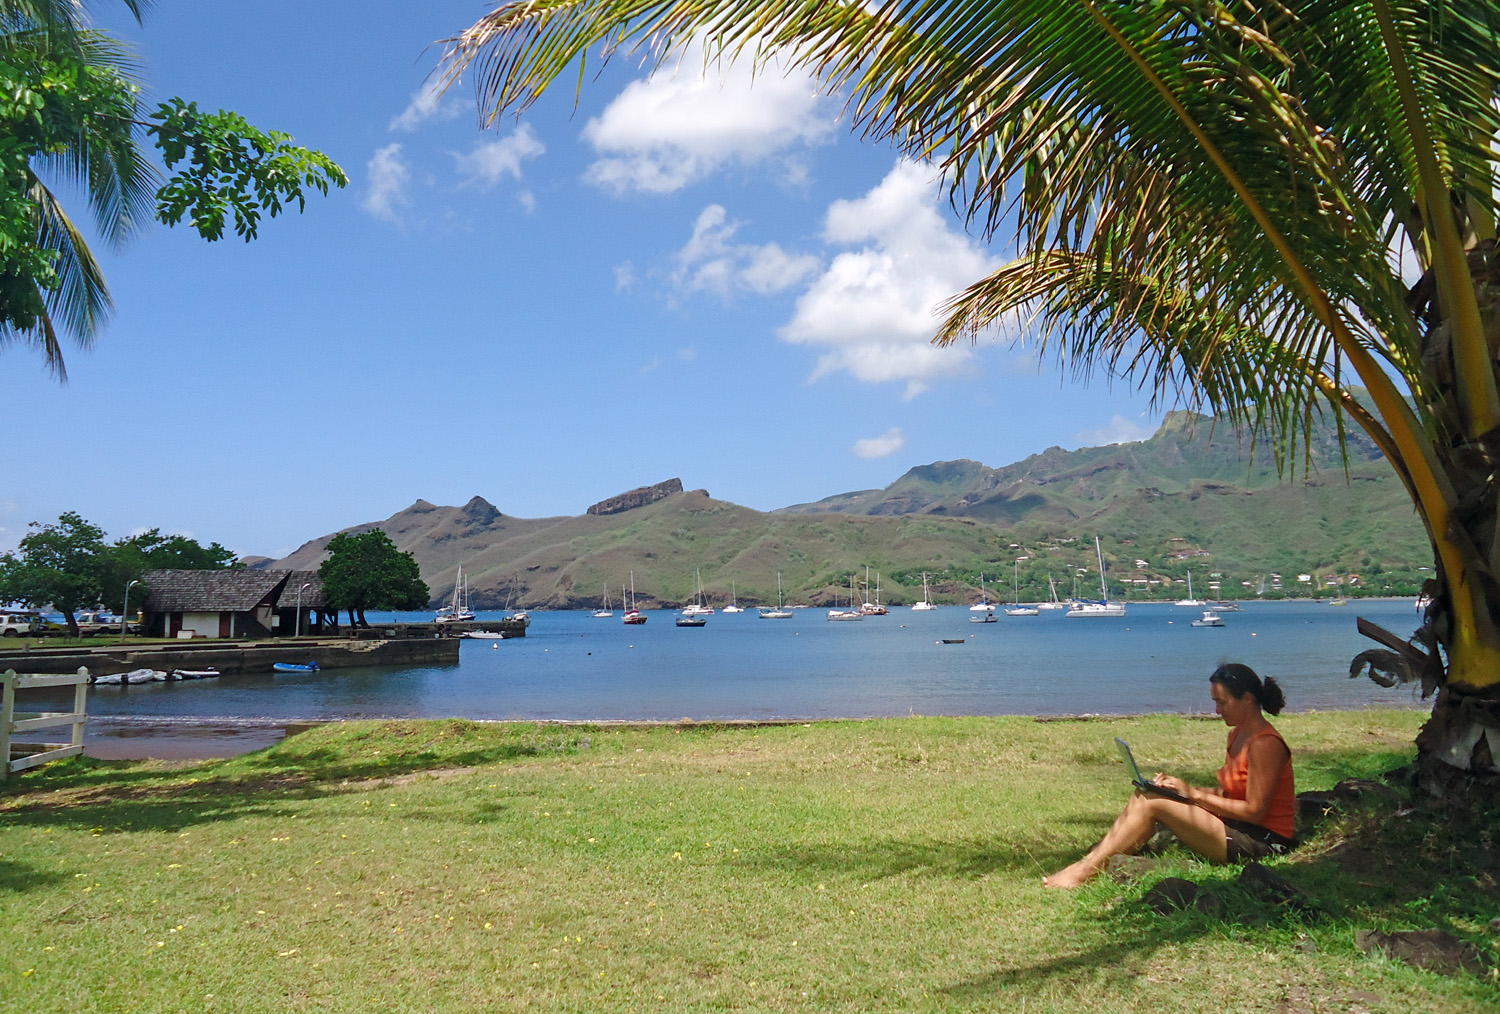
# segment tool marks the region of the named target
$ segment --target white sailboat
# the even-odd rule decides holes
[[[714,614],[715,610],[704,601],[704,595],[700,571],[695,571],[697,586],[694,603],[686,606],[682,609],[682,615],[690,617],[706,617]]]
[[[873,603],[869,599],[869,569],[867,565],[866,569],[865,594],[865,600],[859,607],[862,614],[867,616],[876,615],[888,615],[888,610],[880,603],[879,592],[879,584],[880,576],[877,571],[876,595]]]
[[[1033,605],[1022,605],[1019,601],[1019,593],[1018,570],[1019,560],[1015,560],[1013,571],[1014,601],[1012,605],[1005,608],[1005,613],[1010,616],[1039,616],[1040,612],[1039,606]]]
[[[793,613],[784,607],[782,592],[782,581],[781,572],[778,570],[778,605],[774,610],[763,606],[759,610],[759,617],[765,619],[792,619]]]
[[[737,593],[734,581],[731,582],[732,591],[732,600],[731,604],[724,606],[721,611],[726,614],[741,613],[745,611],[744,608],[737,605]]]
[[[1059,600],[1056,590],[1053,578],[1049,574],[1049,579],[1050,601],[1039,603],[1038,608],[1042,610],[1062,610],[1067,608],[1067,604]]]
[[[1096,534],[1096,550],[1101,587],[1101,599],[1097,601],[1075,599],[1065,615],[1069,617],[1123,617],[1126,613],[1125,604],[1118,602],[1112,603],[1108,601],[1102,552],[1099,538]]]
[[[614,613],[610,606],[610,601],[607,589],[607,581],[603,587],[603,603],[602,607],[594,610],[591,615],[595,618],[612,618]]]
[[[923,572],[923,597],[921,601],[912,605],[911,608],[914,611],[928,611],[937,609],[935,604],[931,602],[928,588],[926,572]]]
[[[435,616],[435,623],[465,622],[475,620],[475,614],[470,605],[469,584],[463,572],[462,564],[459,564],[456,576],[452,602],[449,606],[441,608]]]
[[[863,620],[864,615],[855,604],[854,577],[851,573],[850,580],[850,590],[849,608],[845,609],[835,608],[827,611],[827,620],[842,622]]]
[[[1193,594],[1191,573],[1190,569],[1187,574],[1188,592],[1188,597],[1184,599],[1178,600],[1174,603],[1177,606],[1203,608],[1207,603],[1195,598]]]
[[[971,612],[994,612],[994,604],[988,603],[984,582],[984,576],[981,572],[981,602],[974,604],[969,607]]]

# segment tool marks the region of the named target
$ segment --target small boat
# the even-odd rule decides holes
[[[787,619],[792,618],[793,614],[790,610],[786,609],[783,602],[781,572],[778,570],[778,606],[774,609],[763,607],[759,609],[759,617],[765,619]]]
[[[966,643],[965,639],[961,638],[944,638],[938,643],[945,644],[962,644]]]
[[[635,606],[635,596],[633,580],[633,571],[630,571],[630,579],[629,594],[624,603],[623,623],[627,625],[641,625],[647,623],[647,617]]]
[[[850,582],[850,591],[849,608],[845,609],[836,608],[828,610],[826,618],[830,621],[841,622],[860,621],[864,620],[864,615],[855,604],[854,585],[854,579],[851,573]]]
[[[603,591],[603,603],[602,607],[594,610],[591,614],[593,618],[612,618],[614,613],[610,606],[610,602],[607,589],[607,583],[604,584]]]
[[[1059,600],[1056,590],[1053,578],[1049,574],[1049,579],[1050,601],[1039,603],[1038,608],[1042,610],[1062,610],[1067,608],[1067,604]]]
[[[910,607],[914,611],[929,611],[937,608],[935,604],[931,602],[928,588],[926,572],[923,572],[923,599]]]
[[[877,585],[875,599],[872,603],[869,599],[868,573],[869,569],[867,565],[866,570],[865,592],[866,598],[859,608],[861,613],[867,616],[888,614],[887,608],[880,603],[879,590],[880,575],[877,571]]]
[[[1208,601],[1206,605],[1217,612],[1241,612],[1242,608],[1238,603],[1231,601],[1220,600],[1218,601]]]
[[[1190,569],[1187,574],[1188,592],[1188,597],[1184,599],[1178,600],[1173,604],[1181,607],[1190,607],[1203,608],[1209,604],[1205,602],[1197,599],[1193,596],[1191,573]]]
[[[461,565],[459,563],[451,605],[439,610],[435,617],[435,622],[439,624],[471,621],[476,618],[470,604],[469,586]]]
[[[971,612],[993,612],[994,608],[994,604],[988,602],[984,584],[984,576],[981,572],[981,602],[974,604],[969,607]]]
[[[746,609],[737,605],[737,595],[734,581],[732,581],[732,602],[721,610],[724,614],[742,613]]]
[[[706,626],[707,620],[706,616],[684,613],[675,618],[675,625],[679,627],[702,627]]]
[[[1101,543],[1096,534],[1096,551],[1101,587],[1101,600],[1095,601],[1074,599],[1065,616],[1070,617],[1122,617],[1126,615],[1125,603],[1108,601]]]
[[[682,615],[696,617],[706,617],[714,614],[715,609],[705,603],[700,571],[695,571],[697,586],[694,602],[682,608]]]
[[[1191,621],[1191,626],[1196,627],[1225,627],[1226,625],[1222,618],[1212,609],[1205,609],[1200,619],[1195,619]]]
[[[505,639],[505,635],[499,632],[485,631],[466,631],[459,635],[462,639],[493,640],[498,640]]]
[[[1019,558],[1014,563],[1013,573],[1014,577],[1014,603],[1004,609],[1007,616],[1039,616],[1041,607],[1034,605],[1022,605],[1019,601],[1019,593],[1018,570]]]
[[[91,679],[91,683],[98,685],[127,685],[166,681],[168,677],[166,672],[146,668],[142,668],[124,673],[110,674]]]
[[[220,672],[214,667],[208,667],[203,669],[194,670],[182,669],[175,669],[168,671],[167,676],[168,681],[215,678],[220,676]]]
[[[315,661],[311,661],[304,663],[274,663],[272,668],[274,672],[311,672],[320,670],[319,664]]]
[[[998,619],[993,612],[988,612],[981,615],[974,615],[969,618],[969,623],[997,623]]]

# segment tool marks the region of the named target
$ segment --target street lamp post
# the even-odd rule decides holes
[[[128,613],[128,598],[131,587],[141,582],[138,580],[131,580],[126,585],[122,604],[121,627],[121,644],[124,645],[127,635]]]
[[[294,637],[300,637],[300,625],[302,617],[301,606],[302,592],[311,587],[310,583],[304,583],[299,587],[297,597],[297,612]]]

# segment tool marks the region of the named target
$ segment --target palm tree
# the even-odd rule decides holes
[[[66,377],[61,338],[68,335],[87,348],[114,308],[102,271],[79,228],[55,192],[57,186],[86,193],[96,229],[111,245],[122,245],[153,213],[157,176],[142,154],[138,102],[139,84],[130,52],[110,37],[84,25],[80,5],[69,0],[0,0],[0,53],[7,71],[6,135],[18,143],[16,160],[7,162],[2,184],[6,207],[30,235],[5,252],[6,272],[0,290],[0,345],[19,344],[40,347],[50,370],[61,379]],[[139,18],[140,0],[122,0],[128,9]]]
[[[1022,310],[1038,351],[1079,372],[1103,371],[1150,388],[1158,400],[1207,408],[1255,431],[1290,472],[1305,460],[1310,425],[1325,413],[1366,430],[1401,476],[1431,539],[1437,564],[1424,626],[1409,639],[1362,624],[1383,646],[1354,660],[1379,682],[1418,680],[1438,699],[1418,743],[1424,782],[1433,791],[1470,775],[1495,777],[1500,749],[1500,486],[1500,405],[1491,337],[1500,338],[1500,260],[1496,254],[1495,168],[1500,72],[1500,8],[1490,0],[1226,0],[1211,4],[1131,0],[518,0],[502,4],[448,44],[446,81],[471,80],[487,118],[523,110],[584,56],[646,44],[661,60],[702,39],[709,54],[806,68],[847,99],[852,128],[938,165],[973,225],[1014,238],[1016,259],[954,297],[936,341],[947,343],[1004,331]]]

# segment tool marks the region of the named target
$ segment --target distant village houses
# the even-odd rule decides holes
[[[149,589],[143,609],[143,632],[148,636],[168,638],[265,638],[295,635],[299,627],[303,634],[320,634],[337,629],[337,616],[328,606],[316,571],[234,569],[230,570],[152,570],[142,576]]]

